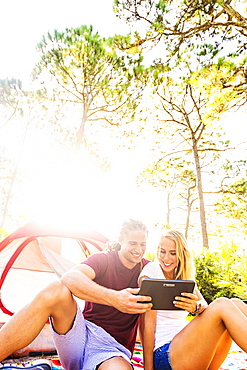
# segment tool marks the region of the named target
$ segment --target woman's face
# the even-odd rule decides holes
[[[175,277],[175,270],[178,265],[178,260],[176,252],[176,245],[174,241],[168,238],[163,237],[161,241],[158,250],[158,260],[160,264],[166,278],[170,279],[174,279]]]

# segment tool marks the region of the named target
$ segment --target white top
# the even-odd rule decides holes
[[[154,350],[162,346],[172,340],[175,335],[179,332],[189,323],[186,319],[188,312],[183,310],[157,310],[157,319],[156,326],[155,339]],[[160,278],[164,279],[165,278],[161,268],[159,264],[154,262],[149,262],[143,269],[140,274],[139,278],[145,276],[152,278]]]

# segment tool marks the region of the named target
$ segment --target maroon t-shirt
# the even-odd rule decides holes
[[[111,306],[93,303],[91,302],[85,302],[85,307],[83,312],[85,319],[96,324],[104,329],[120,343],[133,352],[136,338],[138,314],[131,314],[123,313]],[[94,270],[96,275],[94,281],[100,285],[115,290],[121,290],[127,288],[138,288],[138,279],[141,269],[141,263],[139,263],[132,269],[125,267],[120,260],[117,251],[108,251],[93,254],[85,261],[82,263],[88,265]],[[142,268],[150,261],[143,258],[142,261]]]

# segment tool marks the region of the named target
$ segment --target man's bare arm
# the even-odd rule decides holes
[[[71,291],[73,295],[83,300],[106,305],[112,306],[122,312],[132,314],[143,313],[151,309],[152,303],[137,303],[137,301],[147,301],[151,299],[148,297],[137,295],[139,291],[139,288],[135,289],[129,288],[118,291],[106,288],[94,282],[95,274],[94,270],[88,265],[81,264],[71,269],[64,274],[61,279],[62,283]]]

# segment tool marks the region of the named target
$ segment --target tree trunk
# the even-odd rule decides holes
[[[191,200],[191,190],[195,188],[196,185],[193,186],[188,188],[187,203],[187,214],[186,221],[185,232],[185,236],[186,240],[188,238],[188,234],[190,221],[190,216],[193,203],[196,200],[194,199]]]
[[[3,228],[4,228],[4,223],[7,215],[8,207],[12,192],[12,190],[16,177],[19,165],[21,159],[24,146],[28,128],[30,122],[28,122],[25,130],[21,146],[13,173],[11,180],[11,183],[9,188],[8,193],[5,204],[2,218],[0,227]]]
[[[84,106],[87,104],[83,103],[83,111],[81,120],[81,124],[77,133],[76,137],[75,148],[76,152],[78,152],[80,148],[82,143],[86,146],[85,133],[85,126],[87,119],[87,117],[88,107]]]
[[[18,168],[19,161],[16,165],[11,179],[11,183],[9,188],[7,197],[5,203],[3,214],[3,215],[0,227],[3,228],[4,228],[4,224],[7,214],[8,207],[12,192],[12,190],[15,180]]]
[[[84,116],[81,121],[81,124],[76,136],[75,148],[76,152],[78,152],[80,148],[82,143],[86,144],[85,143],[85,123]]]
[[[207,229],[206,220],[205,210],[203,192],[202,186],[201,169],[197,146],[195,137],[192,137],[193,147],[193,153],[195,161],[197,178],[197,187],[199,202],[200,219],[201,225],[202,237],[203,247],[209,248],[208,239]]]
[[[168,193],[167,196],[167,210],[166,223],[166,227],[169,228],[170,228],[170,193]]]

